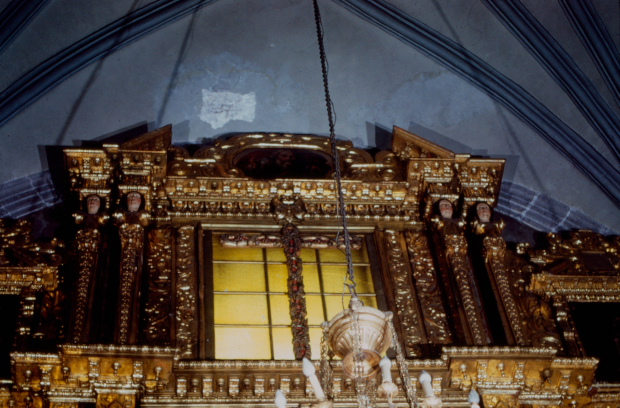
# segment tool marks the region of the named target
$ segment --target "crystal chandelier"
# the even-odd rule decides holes
[[[344,240],[347,265],[347,286],[350,297],[350,305],[327,322],[322,323],[323,335],[321,343],[320,382],[313,365],[308,359],[303,358],[303,372],[310,382],[318,402],[314,404],[314,408],[329,408],[333,406],[331,391],[332,368],[329,362],[330,353],[342,359],[343,374],[354,381],[358,408],[374,408],[376,395],[386,397],[390,408],[394,407],[393,400],[398,393],[398,388],[392,381],[391,371],[392,361],[384,355],[390,347],[395,351],[397,364],[408,403],[411,408],[418,408],[418,402],[412,386],[404,355],[392,322],[392,313],[378,310],[364,305],[357,295],[352,262],[350,236],[348,231],[344,198],[341,182],[341,169],[334,129],[333,105],[329,93],[326,58],[323,43],[323,32],[317,0],[313,0],[315,18],[322,70],[330,134],[331,150],[336,187],[338,192],[338,212]],[[430,375],[423,371],[419,378],[425,397],[419,406],[441,408],[441,400],[434,395]],[[279,389],[275,401],[277,408],[286,408],[286,398]],[[374,379],[381,370],[382,382],[375,390]]]

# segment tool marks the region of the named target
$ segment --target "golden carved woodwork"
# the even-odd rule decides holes
[[[492,282],[498,295],[498,303],[503,309],[509,327],[512,340],[515,344],[520,346],[529,343],[526,339],[522,326],[517,304],[513,295],[508,272],[505,265],[506,249],[506,242],[500,237],[494,237],[488,236],[483,239],[484,255],[487,267],[491,273]]]
[[[117,323],[115,339],[118,344],[132,344],[137,341],[138,313],[140,284],[139,286],[142,267],[143,250],[144,240],[144,230],[143,226],[139,224],[124,223],[119,226],[119,232],[121,244],[121,257],[120,280],[117,311]]]
[[[561,296],[569,302],[576,301],[595,302],[620,302],[620,281],[618,275],[620,268],[620,239],[616,237],[608,239],[601,235],[588,230],[571,231],[567,238],[563,238],[558,234],[551,233],[547,235],[548,244],[547,248],[536,250],[530,250],[528,254],[532,263],[538,265],[540,272],[532,275],[531,287],[535,292],[544,294],[551,297]]]
[[[176,242],[176,257],[175,261],[176,287],[176,346],[180,351],[182,358],[190,358],[195,357],[197,352],[196,348],[198,339],[197,304],[197,274],[195,242],[195,226],[187,225],[177,229]]]
[[[0,223],[0,294],[21,295],[10,381],[0,382],[1,408],[75,408],[86,403],[102,408],[169,407],[183,405],[271,405],[277,388],[283,391],[291,405],[307,407],[316,400],[301,370],[301,362],[289,360],[203,360],[204,344],[216,340],[205,335],[205,278],[210,260],[202,242],[202,231],[218,231],[226,248],[282,248],[287,257],[289,306],[297,355],[310,355],[302,277],[301,248],[344,248],[338,229],[335,184],[329,175],[319,179],[257,179],[244,175],[234,160],[253,149],[294,149],[329,155],[328,138],[310,135],[242,134],[201,147],[192,155],[184,148],[172,146],[170,125],[118,145],[106,144],[99,148],[65,149],[65,166],[76,209],[88,194],[98,194],[118,224],[117,265],[106,264],[119,280],[105,290],[117,293],[116,344],[88,344],[89,319],[93,317],[92,293],[100,293],[93,276],[106,251],[101,251],[104,229],[82,228],[76,235],[76,252],[59,258],[59,242],[35,243],[28,222]],[[463,216],[470,206],[481,201],[496,205],[505,161],[457,154],[395,127],[391,151],[378,152],[374,157],[344,141],[337,146],[345,176],[343,183],[348,226],[355,232],[353,247],[361,248],[360,234],[374,233],[387,307],[395,313],[394,324],[407,357],[405,363],[418,399],[423,398],[417,379],[423,369],[433,375],[433,387],[445,407],[466,407],[469,389],[477,388],[485,408],[526,406],[551,408],[612,407],[620,405],[620,386],[595,380],[597,359],[587,356],[570,313],[569,302],[620,302],[620,240],[581,230],[566,235],[550,234],[546,248],[529,249],[520,244],[519,255],[507,249],[498,224],[473,226],[484,235],[483,254],[470,254],[463,220],[432,220],[432,206],[442,199],[461,204],[454,217]],[[491,346],[469,256],[483,256],[512,346]],[[342,361],[332,360],[330,374],[321,378],[340,407],[356,406],[355,384],[342,373]],[[76,276],[67,343],[38,350],[34,340],[53,339],[63,343],[66,294],[58,288],[61,262]],[[143,194],[144,210],[137,214],[119,211],[125,195],[133,190]],[[406,403],[405,389],[394,365],[392,378],[401,391],[394,401],[398,406]],[[377,396],[378,405],[386,406],[386,399]]]
[[[87,322],[91,313],[90,302],[94,293],[93,285],[101,243],[101,235],[99,231],[95,229],[85,228],[78,231],[76,238],[78,246],[79,269],[78,274],[78,279],[75,287],[73,311],[73,320],[71,328],[71,336],[70,340],[74,343],[88,342]]]
[[[427,238],[424,232],[407,230],[405,235],[413,276],[422,313],[423,313],[428,342],[434,344],[450,344],[453,340],[443,303],[440,286],[437,274],[431,254]]]
[[[489,345],[489,331],[485,315],[480,303],[477,285],[468,251],[468,245],[463,232],[465,224],[462,219],[447,220],[437,216],[430,220],[432,228],[435,232],[436,240],[443,250],[446,263],[440,263],[444,268],[443,275],[447,287],[451,287],[454,294],[453,315],[461,320],[464,333],[466,338],[470,344],[481,345]]]
[[[172,290],[172,263],[173,229],[169,225],[149,230],[148,235],[146,262],[148,280],[147,297],[145,308],[145,325],[143,337],[148,345],[170,346],[171,340]]]
[[[411,269],[405,248],[402,233],[392,230],[376,231],[377,243],[383,270],[389,271],[386,288],[392,295],[396,312],[396,326],[399,330],[404,344],[406,357],[413,357],[421,355],[420,344],[426,343],[427,339],[423,324],[422,315],[418,305],[416,290],[413,284]]]

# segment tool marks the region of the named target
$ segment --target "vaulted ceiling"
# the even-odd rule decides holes
[[[620,230],[620,171],[620,69],[620,12],[618,2],[602,0],[501,1],[497,0],[320,0],[331,91],[337,117],[336,134],[360,147],[388,148],[391,129],[396,125],[456,152],[508,159],[498,210],[538,230],[554,230],[581,227],[608,233]],[[151,129],[172,123],[174,143],[200,143],[237,132],[282,132],[324,134],[328,133],[313,12],[311,0],[108,0],[0,0],[0,164],[0,216],[22,216],[58,201],[48,170],[59,147],[101,139],[137,126]]]

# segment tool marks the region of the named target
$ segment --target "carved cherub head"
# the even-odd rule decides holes
[[[446,199],[442,199],[438,202],[438,206],[440,214],[444,219],[451,219],[453,216],[453,206],[451,202]]]
[[[490,206],[486,203],[485,202],[481,202],[476,205],[476,212],[478,220],[481,222],[487,223],[490,222],[491,216],[491,210]]]
[[[90,194],[86,199],[86,205],[87,213],[91,215],[97,214],[99,211],[101,204],[101,199],[98,195],[94,194]]]
[[[142,198],[140,194],[140,193],[134,191],[129,193],[128,193],[126,197],[127,208],[129,212],[135,212],[139,211],[142,202]]]

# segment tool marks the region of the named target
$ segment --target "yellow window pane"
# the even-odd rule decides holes
[[[288,278],[288,270],[286,265],[275,265],[271,264],[267,266],[269,279],[269,292],[288,292],[287,282]],[[316,265],[303,265],[302,275],[304,284],[304,289],[306,293],[320,293],[320,284],[318,274],[318,269]]]
[[[215,327],[215,359],[244,359],[267,360],[271,359],[271,351],[269,333],[268,327],[262,328]]]
[[[214,297],[214,324],[239,324],[268,325],[267,299],[266,295],[240,295],[216,294]]]
[[[286,262],[286,256],[283,248],[266,248],[266,257],[267,261],[272,262]],[[316,262],[316,254],[314,249],[306,248],[302,248],[301,251],[300,256],[303,262]]]
[[[276,265],[270,264],[266,266],[268,270],[269,290],[271,292],[288,292],[287,284],[288,272],[286,265]]]
[[[320,249],[319,252],[321,262],[346,262],[346,257],[344,251],[336,249]],[[355,263],[368,263],[368,258],[363,237],[362,238],[362,248],[359,250],[351,250],[352,260]]]
[[[342,296],[325,296],[325,302],[328,319],[329,321],[337,314],[343,310],[342,303]],[[372,307],[377,308],[376,298],[373,296],[359,296],[360,300],[364,303],[364,306],[368,306]],[[345,294],[344,301],[344,307],[347,308],[351,297]]]
[[[271,313],[272,325],[290,325],[291,321],[289,307],[289,299],[288,295],[271,295],[270,298]]]
[[[272,262],[286,262],[286,259],[283,248],[267,248],[266,251],[266,257],[267,261]]]
[[[325,265],[321,266],[323,281],[324,293],[342,293],[343,285],[343,279],[347,272],[346,265]],[[374,293],[374,289],[371,271],[369,266],[354,266],[353,268],[356,285],[357,283],[356,290],[358,294]]]
[[[219,235],[213,235],[213,260],[222,260],[245,261],[263,261],[263,252],[261,248],[252,248],[244,247],[234,248],[222,247],[219,242]]]
[[[272,331],[274,358],[276,360],[295,360],[293,349],[291,327],[287,327],[285,328],[273,328]]]
[[[214,291],[222,291],[262,292],[266,292],[264,266],[259,264],[217,263],[213,265],[213,275]]]
[[[322,296],[318,295],[307,295],[306,298],[307,312],[307,316],[309,325],[320,325],[325,319],[323,312]]]
[[[303,267],[302,273],[304,284],[304,288],[306,293],[320,293],[321,291],[317,265],[308,265],[304,264]]]
[[[312,360],[319,360],[321,356],[320,355],[320,349],[322,334],[322,328],[310,328],[309,331],[310,342],[312,354]]]
[[[301,249],[301,253],[300,255],[303,262],[316,262],[316,251],[315,249],[307,248],[303,248]]]

